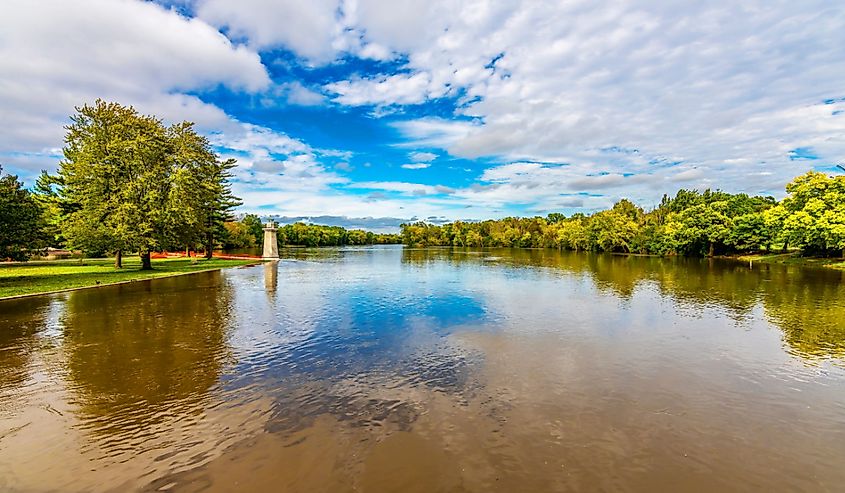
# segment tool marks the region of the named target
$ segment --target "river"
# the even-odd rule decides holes
[[[702,259],[628,257],[538,250],[487,250],[409,249],[390,247],[290,250],[280,262],[165,279],[0,302],[0,491],[503,491],[840,491],[845,483],[845,273],[831,270]]]

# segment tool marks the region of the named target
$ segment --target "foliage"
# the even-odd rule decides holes
[[[811,172],[797,178],[787,186],[788,197],[778,204],[773,198],[712,191],[681,190],[673,197],[665,196],[656,209],[646,212],[628,200],[621,200],[610,209],[589,215],[577,214],[569,217],[554,212],[546,217],[514,218],[476,222],[458,221],[441,225],[419,222],[402,225],[402,242],[410,246],[428,246],[554,248],[568,250],[698,256],[770,250],[774,244],[799,247],[807,253],[831,255],[845,250],[845,177],[832,178],[820,173]]]
[[[228,182],[234,160],[220,161],[213,152],[207,139],[197,134],[190,122],[183,122],[166,127],[158,118],[139,114],[134,108],[98,100],[94,105],[78,108],[67,129],[62,160],[56,177],[42,176],[38,186],[43,201],[59,211],[58,226],[69,247],[97,253],[113,252],[136,251],[140,253],[144,268],[150,268],[150,252],[203,245],[208,256],[223,232],[223,223],[231,209],[240,203],[231,193]]]
[[[222,246],[224,250],[233,250],[251,248],[256,247],[255,237],[248,224],[243,222],[224,222],[225,233],[222,237]]]
[[[259,246],[263,245],[264,234],[262,221],[257,215],[251,214],[247,214],[240,222],[245,225],[253,237],[255,246]]]
[[[237,164],[234,159],[220,161],[212,150],[208,140],[194,131],[192,123],[184,122],[168,127],[168,132],[173,162],[172,181],[169,200],[171,217],[168,223],[172,229],[172,238],[177,244],[187,246],[202,244],[207,258],[211,258],[211,254],[216,245],[216,240],[225,235],[224,222],[228,219],[232,209],[241,204],[240,200],[232,194],[229,182],[231,175],[230,170]]]
[[[298,222],[280,227],[278,234],[278,241],[281,246],[289,245],[314,247],[323,246],[365,245],[382,244],[396,244],[401,243],[399,235],[381,234],[360,230],[350,230],[337,226],[325,226]]]
[[[845,176],[830,177],[822,173],[810,172],[795,179],[785,188],[790,195],[766,213],[766,224],[774,230],[781,241],[800,248],[809,254],[834,256],[845,251]]]
[[[30,192],[26,190],[16,176],[2,173],[2,167],[0,167],[0,259],[25,260],[29,258],[32,250],[42,246],[46,236],[44,212]]]

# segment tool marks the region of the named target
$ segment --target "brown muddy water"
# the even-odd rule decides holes
[[[0,491],[375,491],[843,491],[845,487],[845,284],[841,271],[689,259],[665,259],[515,250],[457,251],[379,247],[300,251],[277,263],[0,303]]]

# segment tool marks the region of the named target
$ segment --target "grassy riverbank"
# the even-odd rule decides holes
[[[801,265],[831,268],[845,270],[845,260],[838,258],[805,257],[796,252],[791,252],[782,254],[752,254],[735,257],[739,260],[748,262],[774,264]]]
[[[90,259],[59,261],[5,264],[0,264],[0,299],[7,297],[45,293],[63,290],[164,277],[187,273],[251,264],[257,260],[191,259],[171,259],[153,260],[153,271],[140,271],[140,260],[136,257],[124,258],[124,268],[115,270],[113,259]]]

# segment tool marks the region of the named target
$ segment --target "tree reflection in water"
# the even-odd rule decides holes
[[[661,294],[693,309],[701,309],[714,304],[723,307],[738,320],[749,315],[755,307],[762,306],[768,319],[781,329],[789,351],[805,359],[828,358],[843,359],[845,353],[845,272],[824,268],[763,264],[750,264],[726,259],[668,258],[567,252],[545,249],[506,249],[468,250],[441,248],[407,249],[403,252],[403,262],[422,265],[428,262],[484,262],[512,266],[542,267],[590,277],[599,290],[611,293],[621,299],[630,299],[637,288],[652,283],[660,290]]]
[[[108,291],[84,290],[72,293],[61,321],[64,327],[64,346],[67,357],[67,377],[84,421],[89,421],[99,429],[115,432],[144,426],[163,417],[162,412],[172,416],[189,410],[202,401],[211,387],[215,385],[230,354],[227,344],[231,290],[220,278],[219,271],[192,276],[196,283],[186,283],[178,278],[118,286]]]

